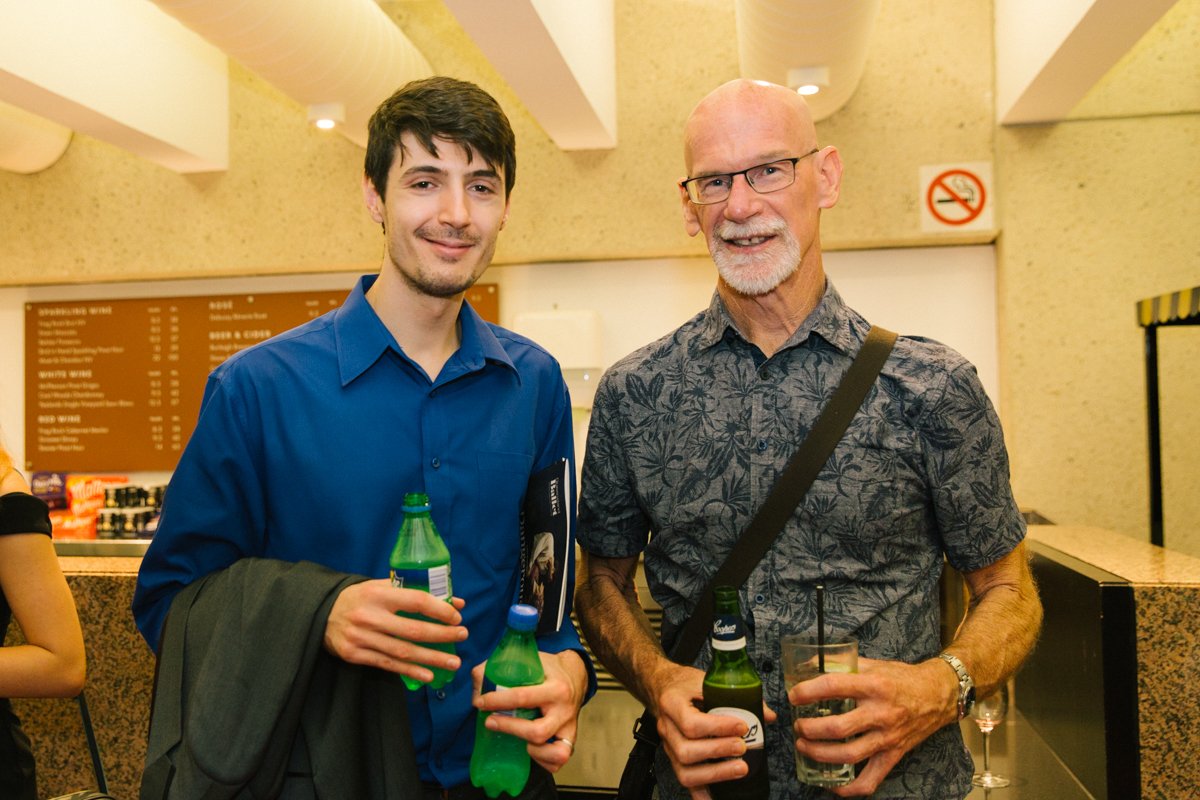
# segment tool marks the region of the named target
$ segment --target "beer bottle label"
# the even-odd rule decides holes
[[[409,588],[425,591],[437,598],[443,600],[449,600],[452,596],[452,590],[450,578],[450,568],[448,564],[426,569],[404,569],[391,571],[391,584],[398,588]]]
[[[713,620],[713,624],[711,641],[714,649],[726,651],[740,650],[746,647],[745,630],[740,616],[724,615],[716,615]]]
[[[764,747],[764,733],[762,724],[758,716],[741,708],[729,707],[716,707],[706,713],[735,717],[746,723],[748,730],[743,738],[747,749],[760,749]]]

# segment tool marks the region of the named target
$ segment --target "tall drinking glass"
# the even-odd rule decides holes
[[[802,681],[816,677],[824,672],[857,673],[857,640],[852,638],[831,639],[819,644],[815,636],[793,634],[784,636],[781,643],[785,683],[788,688]],[[801,783],[828,788],[849,784],[855,778],[855,765],[851,763],[828,763],[816,761],[797,752],[797,776]],[[795,718],[822,716],[845,713],[856,707],[852,698],[826,700],[793,708]]]

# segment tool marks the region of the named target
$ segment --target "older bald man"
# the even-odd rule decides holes
[[[662,741],[658,774],[662,797],[708,797],[708,786],[745,775],[745,722],[699,711],[706,651],[691,666],[672,663],[652,634],[632,581],[641,554],[651,593],[663,609],[665,639],[691,616],[700,591],[765,498],[865,339],[870,324],[845,304],[823,271],[819,218],[838,201],[844,167],[836,147],[821,145],[804,99],[781,86],[739,79],[719,87],[696,106],[684,128],[685,179],[679,186],[686,232],[704,237],[718,274],[710,306],[667,336],[623,358],[604,375],[596,395],[583,473],[578,534],[585,555],[576,606],[594,654],[656,714]],[[833,794],[885,798],[963,798],[971,788],[972,763],[956,723],[970,708],[971,690],[983,697],[1005,682],[1031,649],[1040,627],[1041,608],[1027,562],[1024,524],[1013,499],[1000,424],[971,364],[952,349],[926,338],[901,336],[841,442],[771,548],[741,588],[749,652],[764,681],[769,772],[775,799],[818,797],[825,791],[796,781],[796,752],[827,762],[859,764],[856,778]],[[826,631],[860,640],[859,674],[825,676],[789,688],[778,663],[782,635],[815,631],[814,585],[824,584]],[[963,573],[972,596],[968,615],[950,645],[941,648],[938,586],[945,559]],[[842,697],[857,701],[848,715],[792,721],[791,706]]]

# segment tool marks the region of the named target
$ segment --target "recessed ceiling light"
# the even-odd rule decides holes
[[[789,87],[793,88],[799,95],[814,95],[829,87],[829,68],[825,66],[814,66],[789,69],[787,78]]]
[[[345,119],[344,105],[339,102],[312,104],[308,108],[308,120],[318,128],[324,130],[333,129],[337,124],[344,123]]]

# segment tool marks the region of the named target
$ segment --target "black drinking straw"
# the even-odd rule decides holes
[[[820,673],[825,673],[825,658],[824,647],[825,643],[824,624],[824,586],[822,582],[815,585],[816,595],[817,617],[818,668]]]

